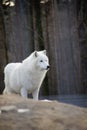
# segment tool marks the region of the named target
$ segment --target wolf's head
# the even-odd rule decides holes
[[[49,62],[49,60],[47,56],[46,55],[46,50],[42,50],[44,51],[35,51],[34,54],[36,61],[36,68],[41,70],[45,70],[48,71],[50,67]]]

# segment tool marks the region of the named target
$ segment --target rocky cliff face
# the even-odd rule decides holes
[[[28,99],[25,99],[15,95],[1,95],[0,98],[0,130],[37,130],[74,130],[87,130],[87,110],[84,108],[82,108],[71,105],[60,103],[56,101],[49,102],[41,101],[36,101]]]

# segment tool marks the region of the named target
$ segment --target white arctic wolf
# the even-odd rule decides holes
[[[36,51],[34,52],[21,63],[10,63],[5,67],[4,72],[4,76],[5,88],[3,93],[5,94],[16,93],[21,94],[22,97],[27,97],[28,93],[32,93],[33,99],[38,100],[38,95],[40,87],[45,76],[47,71],[48,71],[49,67],[49,61],[47,56],[46,55],[46,50],[42,50],[44,51]]]

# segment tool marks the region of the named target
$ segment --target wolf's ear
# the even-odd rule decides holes
[[[35,58],[36,57],[38,56],[38,52],[36,50],[34,53]]]
[[[46,50],[43,50],[43,52],[46,56]]]

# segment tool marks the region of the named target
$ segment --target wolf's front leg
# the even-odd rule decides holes
[[[25,88],[21,88],[21,96],[25,98],[28,98],[28,93],[26,89]]]
[[[39,87],[38,89],[35,89],[32,93],[33,99],[38,100],[39,91]]]

